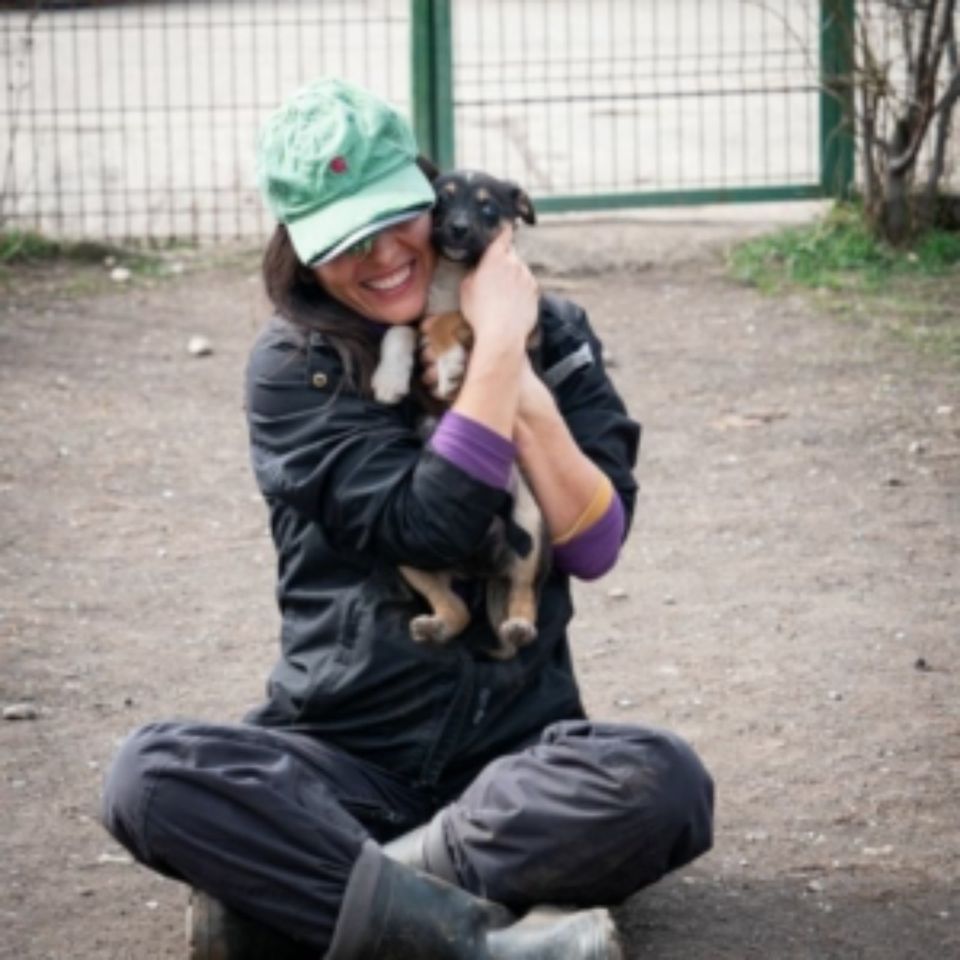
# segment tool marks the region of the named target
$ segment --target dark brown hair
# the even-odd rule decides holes
[[[312,332],[320,333],[339,355],[346,380],[355,388],[369,393],[371,378],[378,359],[379,336],[370,323],[328,294],[311,268],[301,263],[295,251],[286,226],[278,223],[266,247],[261,264],[266,294],[278,314],[293,324],[306,337]]]
[[[276,312],[293,324],[306,336],[313,332],[320,333],[337,352],[343,365],[345,378],[354,388],[369,393],[371,378],[378,362],[379,335],[372,324],[329,295],[317,278],[314,270],[300,262],[285,225],[278,224],[265,249],[262,262],[262,272],[266,293]],[[416,161],[431,183],[439,172],[433,163],[423,156]]]

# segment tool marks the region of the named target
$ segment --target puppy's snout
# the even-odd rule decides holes
[[[470,231],[470,224],[465,220],[453,220],[448,225],[448,231],[451,238],[455,240],[462,240],[467,237]]]

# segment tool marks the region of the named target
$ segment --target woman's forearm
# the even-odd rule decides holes
[[[556,541],[568,540],[603,486],[610,483],[601,470],[581,451],[549,392],[529,368],[522,387],[524,399],[519,408],[514,431],[514,441],[517,446],[519,464],[538,501],[552,539]]]
[[[472,351],[463,384],[451,409],[485,426],[508,439],[512,439],[518,414],[521,375],[526,361],[524,336],[509,333],[499,337],[478,338]]]

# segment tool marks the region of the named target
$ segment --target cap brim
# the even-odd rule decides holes
[[[286,225],[300,261],[306,264],[326,262],[350,246],[375,232],[414,216],[433,205],[435,196],[432,186],[417,165],[412,162],[366,186],[362,190],[343,197],[308,215]]]
[[[345,237],[333,247],[309,261],[311,265],[320,265],[328,262],[364,239],[383,230],[418,217],[428,209],[427,205],[421,204],[410,209],[404,210],[377,220],[360,228]]]

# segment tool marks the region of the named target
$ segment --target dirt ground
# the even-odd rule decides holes
[[[666,724],[692,740],[717,779],[716,848],[690,868],[635,897],[618,911],[630,958],[942,958],[960,955],[960,736],[958,579],[960,574],[960,399],[956,375],[893,343],[867,322],[839,323],[798,298],[766,299],[724,277],[723,243],[756,225],[636,222],[545,224],[527,244],[548,286],[586,305],[610,352],[613,375],[644,430],[637,523],[619,566],[600,582],[579,587],[575,650],[587,702],[594,716]],[[132,864],[97,824],[98,792],[105,765],[118,740],[136,723],[173,716],[232,721],[259,698],[276,642],[272,555],[265,519],[247,463],[240,386],[246,351],[264,315],[254,260],[241,258],[150,285],[141,280],[81,294],[67,267],[28,273],[6,288],[0,320],[0,705],[29,704],[37,718],[0,721],[0,957],[21,960],[183,958],[184,889]],[[209,337],[213,354],[195,358],[186,348],[193,335]]]

